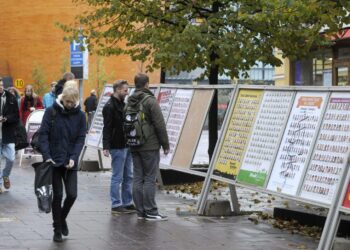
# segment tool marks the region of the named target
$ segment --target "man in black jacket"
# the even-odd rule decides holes
[[[59,80],[55,86],[55,94],[56,98],[62,93],[65,83],[70,80],[74,80],[75,78],[74,74],[70,72],[67,72],[63,74],[62,79]]]
[[[5,189],[9,189],[11,184],[9,178],[13,165],[15,158],[15,130],[19,120],[19,111],[17,102],[16,98],[12,94],[5,90],[3,83],[1,78],[0,81],[0,154],[0,158],[2,157],[6,158],[5,168],[1,172],[1,164],[0,167],[0,193],[2,193],[2,180]]]
[[[110,99],[105,105],[103,109],[104,126],[103,129],[103,153],[107,158],[111,153],[112,161],[112,176],[111,180],[110,193],[112,205],[112,213],[130,213],[135,212],[135,208],[132,202],[132,188],[133,170],[131,154],[125,143],[123,124],[124,99],[128,94],[128,83],[123,80],[118,80],[113,86],[113,94]]]
[[[96,92],[93,88],[90,93],[90,96],[86,98],[86,99],[84,102],[85,107],[85,111],[87,115],[88,119],[87,129],[89,130],[93,119],[93,117],[97,108],[97,101]]]

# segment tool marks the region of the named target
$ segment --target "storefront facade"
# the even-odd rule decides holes
[[[327,87],[332,86],[350,86],[350,27],[346,27],[341,33],[341,38],[337,40],[334,40],[334,44],[331,47],[318,50],[311,53],[309,58],[291,63],[291,85],[304,86],[323,86]]]

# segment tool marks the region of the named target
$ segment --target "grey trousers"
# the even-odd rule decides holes
[[[138,215],[144,215],[145,213],[154,215],[158,214],[157,206],[155,201],[156,183],[156,178],[159,167],[160,155],[159,150],[154,151],[132,152],[133,163],[134,167],[133,188],[133,198],[134,202]]]

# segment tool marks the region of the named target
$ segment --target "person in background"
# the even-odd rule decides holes
[[[138,219],[143,219],[149,221],[162,221],[167,220],[167,216],[162,215],[159,213],[155,199],[156,187],[156,175],[159,170],[160,154],[160,147],[162,147],[165,155],[169,154],[169,141],[165,122],[159,105],[153,94],[149,89],[149,77],[144,74],[140,73],[135,76],[135,84],[136,90],[128,99],[127,106],[136,107],[142,102],[143,111],[145,115],[145,120],[149,122],[152,128],[149,133],[143,145],[130,147],[132,155],[134,169],[133,184],[133,197],[138,215]],[[144,101],[143,101],[146,96],[150,97]]]
[[[44,108],[43,105],[41,98],[36,94],[35,93],[33,88],[32,85],[27,85],[25,88],[25,93],[24,97],[21,98],[20,109],[20,116],[21,120],[23,123],[23,125],[27,125],[26,124],[27,119],[31,112],[32,112],[37,109],[42,109]]]
[[[123,125],[124,117],[123,119],[124,102],[125,98],[128,94],[128,83],[124,80],[118,80],[113,86],[113,94],[103,108],[103,120],[104,124],[103,131],[103,153],[107,158],[111,154],[112,159],[111,163],[112,167],[112,173],[110,189],[110,194],[112,206],[111,211],[113,213],[119,214],[132,213],[136,211],[134,206],[132,203],[132,189],[133,171],[132,160],[130,151],[125,142]]]
[[[56,97],[55,92],[55,86],[57,83],[58,82],[53,82],[49,85],[51,86],[51,91],[45,94],[43,98],[43,105],[46,110],[47,108],[52,106],[55,101]]]
[[[0,160],[3,156],[6,160],[5,167],[1,172],[1,165],[2,161],[0,161],[0,195],[2,192],[2,184],[4,185],[5,189],[9,189],[11,185],[9,177],[12,169],[15,158],[15,130],[17,126],[19,119],[19,115],[18,104],[15,97],[4,89],[3,81],[0,77]]]
[[[63,74],[62,79],[60,79],[57,83],[55,87],[55,94],[56,98],[61,94],[66,82],[69,81],[74,80],[75,78],[74,74],[71,72],[67,72]]]
[[[93,117],[97,108],[98,100],[97,102],[96,92],[93,88],[90,93],[90,96],[86,98],[86,99],[84,102],[85,107],[85,111],[87,115],[88,119],[88,123],[87,130],[89,130],[93,119]]]
[[[86,119],[84,114],[81,110],[79,103],[79,91],[74,82],[71,84],[66,84],[62,93],[57,98],[54,104],[46,110],[43,119],[40,129],[39,140],[40,147],[42,152],[43,160],[47,162],[51,162],[53,166],[52,186],[53,190],[52,212],[54,233],[53,240],[56,242],[63,242],[62,235],[67,236],[69,232],[66,219],[77,197],[77,176],[79,156],[84,145],[86,133]],[[65,187],[66,196],[62,207],[63,193],[63,183]],[[52,116],[55,111],[54,119]]]
[[[8,91],[15,96],[18,104],[18,106],[20,106],[21,96],[19,91],[14,87],[10,87],[9,86]]]

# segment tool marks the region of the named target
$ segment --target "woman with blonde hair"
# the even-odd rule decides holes
[[[21,99],[19,111],[20,111],[20,117],[24,125],[26,124],[27,119],[31,112],[32,112],[37,109],[44,109],[43,104],[41,98],[36,94],[35,93],[32,85],[27,85],[25,88],[24,94],[25,94]]]
[[[41,151],[44,161],[53,163],[53,174],[52,181],[53,193],[52,210],[54,234],[53,239],[56,242],[62,242],[62,235],[67,236],[69,232],[66,220],[69,212],[75,201],[77,196],[77,169],[79,156],[84,145],[86,132],[86,125],[85,116],[79,104],[79,92],[76,85],[67,84],[52,106],[46,109],[40,129],[39,141]],[[65,185],[66,196],[62,207],[63,191],[63,187],[62,183]]]

